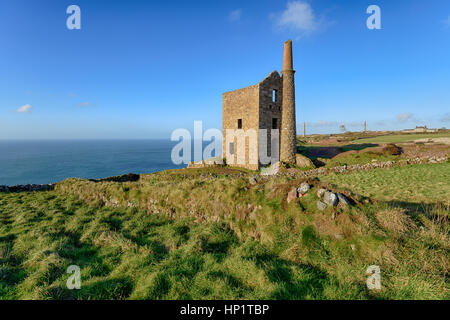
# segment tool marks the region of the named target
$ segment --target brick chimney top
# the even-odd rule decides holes
[[[293,70],[293,66],[292,47],[292,40],[287,40],[284,44],[283,66],[283,71],[286,70]]]

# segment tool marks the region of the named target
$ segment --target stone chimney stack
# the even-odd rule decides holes
[[[296,157],[296,130],[295,107],[295,91],[293,63],[292,48],[292,41],[289,40],[284,43],[283,67],[282,74],[282,105],[281,128],[281,135],[280,158],[281,161],[289,163],[295,163]]]

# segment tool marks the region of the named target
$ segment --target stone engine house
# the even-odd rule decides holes
[[[267,77],[257,84],[232,91],[223,93],[223,156],[228,164],[239,166],[254,170],[261,168],[260,149],[265,146],[259,142],[260,129],[267,129],[267,150],[263,151],[268,157],[275,156],[284,162],[295,162],[296,144],[294,79],[292,65],[292,43],[289,39],[284,45],[284,52],[282,77],[277,71],[271,72]],[[271,155],[271,129],[278,129],[279,155]],[[227,136],[227,129],[235,130],[233,135]]]

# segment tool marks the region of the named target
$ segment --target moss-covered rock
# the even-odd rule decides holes
[[[306,169],[314,169],[315,167],[315,166],[311,160],[307,157],[300,154],[296,154],[296,164],[299,168]]]

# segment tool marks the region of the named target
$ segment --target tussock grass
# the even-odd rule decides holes
[[[331,159],[325,159],[325,167],[330,168],[336,167],[336,166],[360,164],[361,165],[365,164],[370,163],[374,160],[381,162],[394,161],[399,160],[401,157],[381,152],[379,153],[367,152],[356,153],[352,153],[339,155]]]
[[[318,212],[315,205],[317,199],[315,187],[299,200],[286,204],[286,192],[302,181],[282,176],[250,184],[248,178],[252,173],[236,169],[212,168],[177,170],[147,175],[134,182],[93,181],[70,179],[58,184],[55,191],[11,194],[0,193],[0,298],[5,299],[448,299],[449,241],[448,207],[433,204],[412,210],[403,204],[384,202],[366,203],[357,201],[355,206]],[[367,267],[374,264],[380,266],[382,273],[382,290],[378,292],[368,291],[365,285]],[[67,279],[66,268],[73,264],[81,266],[82,286],[81,290],[68,290],[65,285]],[[435,174],[423,176],[435,180]]]
[[[375,216],[379,224],[386,230],[394,234],[401,235],[407,232],[411,229],[415,227],[410,218],[405,214],[405,209],[395,208],[393,209],[380,211],[375,214]]]

